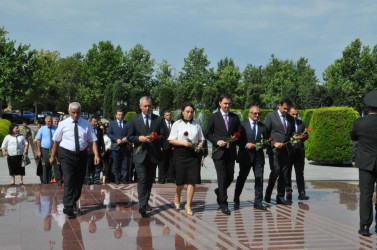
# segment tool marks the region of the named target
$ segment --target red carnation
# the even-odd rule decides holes
[[[300,135],[302,139],[305,139],[306,135],[305,137],[305,134],[301,133]]]
[[[87,148],[87,151],[90,151],[90,148]]]
[[[172,151],[173,150],[176,148],[172,147]]]
[[[269,139],[271,141],[273,141],[274,139],[271,135]]]
[[[238,139],[241,135],[241,133],[239,132],[235,132],[234,135],[235,139]]]
[[[152,135],[154,139],[157,139],[158,137],[158,133],[157,132],[153,132]]]
[[[188,136],[188,132],[186,130],[184,133],[184,136]]]
[[[311,132],[311,129],[309,128],[305,128],[306,131]]]
[[[201,162],[201,166],[204,166],[204,164],[205,163]]]

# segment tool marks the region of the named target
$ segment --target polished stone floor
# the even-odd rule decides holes
[[[357,235],[358,225],[358,206],[359,194],[357,185],[353,183],[337,182],[313,181],[307,183],[307,193],[310,197],[309,201],[299,202],[295,193],[293,206],[285,206],[273,204],[265,211],[253,209],[254,184],[250,182],[245,184],[245,189],[241,196],[241,203],[238,208],[230,201],[231,216],[227,216],[218,211],[214,191],[216,184],[208,183],[197,186],[193,204],[194,216],[187,216],[184,211],[185,192],[183,193],[181,210],[173,209],[173,202],[175,190],[175,184],[154,185],[150,201],[153,210],[149,214],[151,218],[141,218],[138,212],[136,184],[120,185],[84,186],[83,193],[78,204],[82,213],[73,219],[68,219],[62,212],[63,188],[55,185],[32,184],[21,186],[1,186],[0,203],[0,249],[171,249],[321,249],[377,249],[377,236],[374,232],[374,224],[370,231],[374,234],[369,238]],[[228,195],[232,201],[234,184],[232,184]]]

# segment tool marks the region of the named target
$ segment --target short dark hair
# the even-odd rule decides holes
[[[89,120],[90,123],[93,119],[96,119],[98,122],[99,118],[97,116],[92,116]]]
[[[180,116],[183,121],[184,118],[182,113],[186,107],[191,107],[194,111],[196,110],[193,104],[188,102],[184,102],[186,103],[183,103],[181,110],[181,112]],[[194,117],[192,117],[191,121],[192,121]]]
[[[170,110],[166,110],[162,113],[165,115],[167,113],[171,113],[171,111]]]
[[[27,119],[23,119],[22,122],[23,123],[28,124],[28,120]]]
[[[221,102],[225,97],[225,99],[229,99],[232,100],[231,96],[228,94],[223,94],[225,93],[221,94],[219,98],[219,102]]]
[[[282,106],[285,104],[290,107],[292,106],[292,102],[288,99],[282,99],[279,104]]]
[[[125,112],[121,109],[118,109],[116,112],[116,113],[120,112],[124,113]]]
[[[9,135],[12,135],[13,133],[13,129],[16,127],[18,127],[18,124],[14,123],[10,125],[9,130]]]

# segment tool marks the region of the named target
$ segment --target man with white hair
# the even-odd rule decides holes
[[[81,105],[77,102],[73,102],[69,104],[69,110],[68,110],[70,117],[60,123],[53,137],[54,142],[50,160],[51,165],[54,162],[57,151],[58,150],[60,160],[64,177],[64,193],[63,202],[64,206],[63,213],[64,213],[71,217],[74,216],[74,211],[80,211],[77,207],[76,203],[80,196],[86,170],[88,155],[86,150],[89,144],[92,144],[92,148],[94,153],[94,160],[95,164],[99,164],[100,160],[96,143],[97,139],[91,124],[87,121],[80,117],[81,109]]]

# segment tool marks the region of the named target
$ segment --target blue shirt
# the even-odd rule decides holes
[[[74,132],[75,124],[72,118],[70,117],[60,122],[58,127],[53,137],[54,141],[60,142],[59,146],[71,151],[75,151],[75,141]],[[80,117],[77,123],[78,127],[78,136],[79,140],[80,152],[87,148],[88,144],[92,142],[97,141],[97,137],[94,132],[93,127],[88,121]]]
[[[36,139],[41,141],[41,147],[47,149],[51,149],[53,145],[53,140],[52,136],[53,136],[57,128],[56,126],[52,125],[51,128],[51,135],[50,132],[50,128],[46,125],[40,128],[35,138]]]

